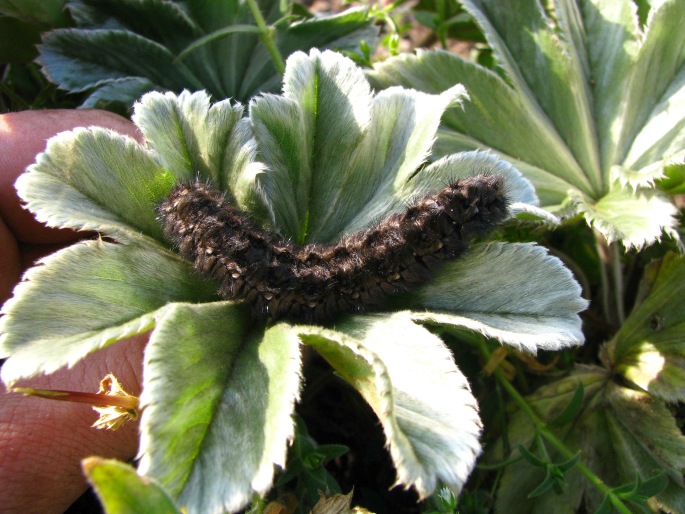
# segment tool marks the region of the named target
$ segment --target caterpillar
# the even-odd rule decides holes
[[[436,193],[421,198],[402,212],[392,214],[373,227],[344,237],[336,244],[317,244],[297,245],[257,226],[247,214],[229,204],[222,192],[202,183],[179,183],[157,209],[165,237],[177,246],[181,255],[191,261],[200,275],[218,281],[218,295],[225,299],[242,300],[250,304],[255,318],[274,321],[281,319],[309,323],[323,323],[333,320],[337,315],[380,308],[390,295],[413,289],[427,282],[441,263],[464,253],[471,241],[508,217],[508,207],[503,178],[493,175],[479,175],[456,181]]]

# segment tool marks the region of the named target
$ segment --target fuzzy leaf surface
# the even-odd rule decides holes
[[[569,449],[582,451],[583,463],[611,487],[634,482],[637,473],[643,481],[656,475],[663,468],[668,478],[667,487],[648,503],[653,510],[658,506],[670,512],[681,512],[685,506],[685,484],[682,473],[685,462],[685,437],[681,433],[672,414],[662,401],[645,393],[626,388],[612,381],[606,371],[597,367],[584,367],[568,377],[543,387],[527,400],[541,418],[550,421],[563,411],[580,383],[584,385],[585,397],[580,416],[570,424],[555,430],[556,435],[562,438]],[[545,512],[574,513],[583,505],[587,511],[594,512],[603,501],[601,493],[587,482],[575,467],[566,472],[567,484],[560,496],[551,492],[531,499],[525,497],[543,480],[544,470],[532,466],[524,459],[506,467],[497,496],[496,512],[541,514]],[[508,435],[511,448],[521,444],[529,448],[535,430],[528,417],[519,410],[510,421]],[[548,447],[552,461],[566,460]]]
[[[441,116],[448,106],[460,102],[465,92],[459,85],[439,95],[431,95],[393,87],[374,96],[362,71],[349,60],[331,52],[312,51],[308,56],[299,52],[288,59],[283,96],[265,95],[250,102],[250,115],[261,158],[270,171],[258,176],[259,185],[271,205],[275,229],[300,243],[335,241],[343,234],[364,228],[395,211],[405,208],[409,199],[440,189],[456,179],[482,173],[501,174],[505,179],[510,201],[536,205],[538,200],[529,182],[515,169],[491,155],[483,152],[449,156],[417,172],[429,154]]]
[[[0,321],[0,352],[3,357],[8,357],[2,368],[2,378],[7,384],[41,373],[51,373],[64,366],[71,366],[88,354],[121,339],[150,330],[167,303],[178,301],[198,302],[212,300],[215,295],[212,286],[198,278],[188,264],[169,252],[156,247],[145,247],[134,245],[120,245],[99,241],[87,241],[69,247],[43,259],[39,265],[29,270],[22,281],[15,289],[13,297],[4,304]]]
[[[83,469],[89,481],[93,486],[100,500],[108,514],[129,514],[135,512],[144,512],[150,514],[180,514],[170,497],[154,482],[147,478],[139,476],[134,467],[116,460],[96,457],[89,457],[83,461]]]
[[[16,183],[17,192],[38,219],[52,227],[92,230],[110,235],[121,241],[147,241],[147,237],[162,240],[161,229],[156,219],[154,207],[166,195],[173,184],[173,176],[161,167],[152,154],[132,139],[102,128],[94,127],[88,129],[80,128],[58,134],[50,139],[45,151],[37,156],[36,163],[28,167],[28,172],[20,176]]]
[[[414,319],[429,324],[451,327],[461,327],[476,331],[519,349],[534,352],[536,348],[557,349],[582,343],[584,339],[580,318],[576,314],[587,307],[587,301],[580,297],[580,287],[571,274],[556,257],[550,256],[544,248],[528,244],[491,244],[476,246],[464,257],[443,267],[436,275],[434,282],[428,284],[411,296],[410,303]]]
[[[665,207],[670,201],[654,189],[655,180],[664,176],[664,166],[683,157],[683,139],[685,135],[685,112],[683,101],[685,42],[678,22],[685,18],[685,4],[676,0],[666,0],[653,5],[645,27],[641,30],[633,1],[569,0],[556,1],[547,13],[537,0],[513,1],[469,0],[462,2],[484,33],[501,69],[501,75],[449,53],[437,51],[398,56],[378,64],[368,77],[376,88],[388,88],[399,84],[428,92],[439,92],[462,82],[472,99],[461,109],[451,109],[445,116],[434,158],[465,149],[490,149],[516,166],[535,185],[544,206],[559,207],[568,198],[585,198],[573,206],[609,240],[621,240],[626,246],[639,248],[657,241],[663,232],[674,236],[677,223],[673,210]],[[609,203],[614,211],[629,211],[638,224],[625,223],[621,215],[606,214]],[[634,190],[639,189],[652,200],[648,202]]]
[[[295,400],[299,397],[300,367],[299,341],[289,325],[277,325],[264,330],[253,330],[243,310],[229,301],[198,305],[174,304],[161,317],[146,349],[143,391],[140,404],[144,408],[141,422],[140,473],[154,477],[190,514],[234,512],[249,504],[254,493],[264,494],[271,487],[275,464],[284,468],[287,444],[294,432],[292,416]]]
[[[241,104],[226,100],[211,104],[209,95],[204,92],[190,93],[186,91],[177,96],[172,93],[150,93],[134,106],[133,121],[138,125],[145,136],[148,145],[163,168],[174,176],[176,181],[204,180],[229,193],[239,207],[254,211],[263,210],[261,200],[255,190],[255,177],[263,170],[263,165],[256,161],[256,148],[249,125],[243,117],[244,109]]]
[[[463,375],[457,368],[449,351],[440,339],[412,321],[408,311],[389,315],[384,314],[357,316],[337,325],[335,331],[318,328],[299,328],[300,338],[319,352],[341,376],[360,392],[376,413],[384,429],[390,453],[398,473],[398,482],[406,487],[414,486],[421,497],[430,496],[439,480],[458,492],[468,476],[480,451],[478,439],[481,427],[477,411],[477,404]]]
[[[671,202],[655,190],[648,190],[640,191],[634,194],[629,190],[618,187],[615,183],[610,192],[599,200],[595,202],[589,201],[572,193],[572,197],[578,212],[582,213],[589,225],[597,229],[604,235],[608,242],[619,241],[627,248],[641,249],[646,245],[661,239],[663,233],[674,238],[679,239],[674,225],[669,220],[674,220],[678,210]]]

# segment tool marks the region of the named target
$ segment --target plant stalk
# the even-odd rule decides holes
[[[624,324],[626,318],[624,304],[623,264],[622,266],[620,243],[615,242],[610,244],[612,273],[613,277],[613,288],[616,307],[616,313],[620,327]]]
[[[607,270],[608,262],[608,249],[603,243],[602,235],[595,231],[595,244],[600,264],[599,268],[600,276],[600,291],[603,311],[605,318],[610,324],[614,324],[613,308],[611,310],[610,299],[610,282]]]
[[[247,0],[247,3],[251,11],[256,24],[260,32],[260,38],[267,49],[279,73],[283,75],[285,71],[285,63],[275,43],[273,35],[273,29],[267,25],[265,20],[260,10],[256,0]]]

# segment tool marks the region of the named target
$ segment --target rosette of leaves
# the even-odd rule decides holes
[[[260,92],[277,91],[281,82],[281,73],[261,38],[265,38],[285,57],[298,50],[308,50],[313,47],[357,50],[362,39],[373,47],[377,40],[377,31],[364,9],[353,9],[335,16],[317,19],[300,6],[297,16],[292,13],[292,2],[276,0],[236,0],[217,2],[197,0],[174,1],[164,0],[75,0],[68,3],[68,9],[77,27],[52,31],[44,35],[38,59],[47,77],[58,86],[71,92],[92,92],[84,102],[83,107],[106,106],[113,102],[130,107],[143,93],[154,90],[180,92],[185,89],[206,91],[218,99],[230,98],[244,102]],[[277,24],[273,27],[257,27],[251,8],[258,6],[267,23]],[[183,51],[191,50],[181,58]]]
[[[397,300],[389,311],[346,316],[331,326],[255,323],[244,304],[217,299],[214,285],[201,279],[164,239],[154,209],[178,181],[208,180],[266,227],[299,243],[336,241],[342,234],[373,225],[390,212],[405,209],[411,198],[465,176],[485,172],[503,175],[514,212],[541,213],[531,184],[507,163],[487,153],[454,154],[425,166],[443,111],[465,95],[461,86],[435,96],[395,87],[374,95],[360,68],[338,53],[313,51],[289,57],[281,95],[266,94],[251,100],[246,117],[243,106],[228,100],[210,105],[207,93],[149,93],[135,107],[134,120],[146,138],[143,144],[99,128],[79,129],[56,136],[17,184],[20,195],[39,219],[51,225],[99,232],[105,237],[81,242],[48,257],[28,273],[4,308],[0,327],[2,355],[8,357],[1,371],[6,383],[69,366],[86,355],[130,335],[152,330],[145,353],[139,473],[150,476],[190,513],[234,512],[271,487],[275,465],[284,466],[287,444],[293,433],[293,406],[300,392],[300,345],[310,345],[370,403],[384,430],[399,484],[416,488],[420,496],[430,495],[440,481],[459,492],[480,451],[477,403],[446,346],[424,324],[474,330],[528,351],[580,344],[583,338],[577,313],[587,305],[569,271],[542,248],[531,244],[480,244],[462,259],[445,265],[428,285]]]
[[[681,0],[654,2],[643,27],[632,0],[565,0],[547,3],[536,0],[462,0],[463,5],[483,31],[498,65],[495,71],[441,50],[394,57],[376,66],[369,78],[379,88],[400,84],[434,94],[461,82],[467,89],[472,101],[460,109],[451,109],[445,114],[435,155],[488,147],[518,168],[535,186],[543,205],[567,215],[580,214],[610,242],[619,240],[627,247],[640,248],[659,239],[663,232],[677,238],[675,208],[668,197],[654,187],[655,181],[672,174],[680,185],[685,155],[685,110],[683,106],[685,71],[685,34],[682,30],[685,6]]]

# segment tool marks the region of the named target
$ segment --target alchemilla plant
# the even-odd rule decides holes
[[[546,11],[541,2],[533,0],[462,0],[463,5],[483,31],[498,63],[495,71],[445,51],[420,51],[415,55],[403,54],[377,65],[370,76],[376,88],[400,84],[428,92],[441,91],[459,82],[466,87],[472,100],[464,109],[451,109],[445,115],[434,155],[466,150],[491,148],[533,182],[544,206],[567,216],[579,214],[610,242],[617,241],[629,248],[641,248],[660,239],[663,233],[677,238],[677,211],[668,197],[655,187],[655,182],[683,169],[684,148],[682,100],[685,34],[679,29],[685,14],[685,5],[678,0],[656,2],[641,26],[636,4],[629,0],[602,1],[562,0]]]
[[[513,225],[521,214],[547,224],[556,219],[540,208],[532,184],[510,165],[490,152],[452,153],[427,164],[442,114],[465,99],[464,89],[458,85],[436,95],[395,87],[374,94],[362,71],[339,53],[313,51],[289,57],[281,95],[265,94],[252,99],[247,108],[229,100],[211,104],[207,93],[149,93],[136,104],[133,119],[146,138],[143,144],[104,129],[89,128],[58,134],[17,183],[18,191],[36,217],[52,226],[99,232],[105,238],[83,241],[48,257],[27,273],[4,308],[0,328],[4,381],[10,386],[23,378],[60,369],[123,338],[151,330],[144,366],[139,474],[151,477],[167,493],[155,492],[190,513],[236,512],[272,488],[275,466],[284,467],[287,447],[294,433],[293,409],[301,388],[301,346],[313,347],[369,403],[382,425],[400,485],[415,488],[421,498],[431,495],[441,483],[459,493],[481,451],[479,410],[468,384],[436,330],[471,331],[528,352],[563,348],[583,343],[579,314],[587,305],[569,271],[543,248],[532,244],[486,242],[475,245],[464,258],[446,263],[424,287],[401,296],[379,312],[347,315],[326,326],[254,321],[246,304],[219,299],[215,284],[200,277],[164,237],[156,209],[176,184],[202,181],[224,191],[231,204],[248,213],[255,223],[297,244],[336,242],[345,234],[370,227],[389,214],[407,209],[413,200],[460,179],[485,173],[502,177]],[[116,464],[101,463],[128,480],[131,471]],[[91,460],[85,467],[96,482],[99,463]]]
[[[495,510],[509,514],[536,512],[587,512],[685,511],[685,440],[677,413],[685,398],[683,359],[683,258],[672,252],[646,266],[639,288],[628,286],[630,269],[641,264],[637,251],[668,236],[674,249],[680,244],[678,211],[670,195],[682,191],[685,150],[685,111],[683,107],[685,71],[685,36],[679,26],[685,18],[685,3],[677,0],[654,2],[562,0],[549,5],[534,1],[462,0],[463,5],[483,31],[498,63],[495,71],[446,52],[425,52],[388,59],[369,74],[377,88],[401,85],[429,92],[441,91],[458,82],[465,84],[473,101],[446,113],[433,156],[469,149],[490,149],[512,164],[534,183],[543,206],[570,219],[583,219],[594,230],[582,245],[594,245],[596,256],[575,267],[596,304],[592,310],[593,329],[606,335],[595,364],[575,367],[569,375],[543,385],[519,406],[488,462],[505,467],[497,488]],[[599,270],[599,280],[594,284],[585,274]]]

